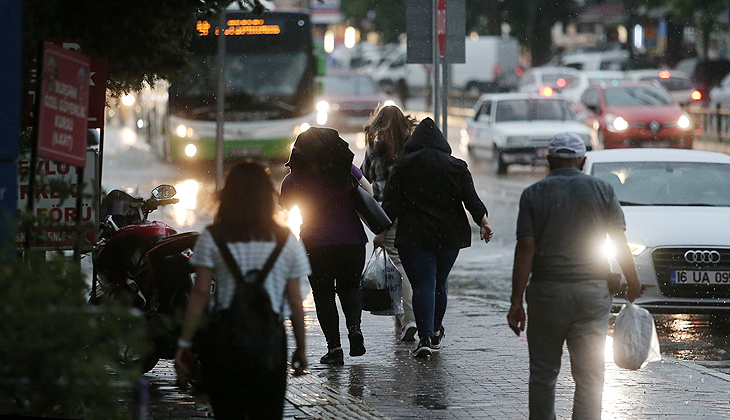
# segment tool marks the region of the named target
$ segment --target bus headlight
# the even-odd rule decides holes
[[[330,107],[328,102],[323,100],[324,101],[319,101],[316,105],[316,110],[320,113],[326,113],[329,109]]]
[[[187,133],[187,127],[181,124],[182,125],[177,126],[176,131],[177,136],[180,137],[185,137]]]
[[[197,148],[196,145],[192,144],[187,144],[185,147],[184,151],[187,157],[193,157],[195,156],[197,152]]]

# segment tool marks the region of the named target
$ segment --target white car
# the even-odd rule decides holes
[[[578,122],[568,103],[564,99],[554,96],[548,97],[535,94],[519,93],[483,94],[476,103],[473,116],[468,118],[461,134],[461,142],[466,148],[471,159],[475,160],[484,157],[492,158],[496,164],[498,174],[505,174],[510,164],[545,165],[549,141],[556,134],[568,131],[577,133],[583,138],[589,151],[597,144],[597,138],[586,125]]]
[[[639,70],[629,71],[625,73],[626,80],[641,81],[649,81],[657,83],[664,87],[670,94],[671,97],[681,105],[690,105],[696,103],[702,99],[700,92],[694,88],[692,83],[688,74],[678,71],[670,70],[648,69],[646,70]]]
[[[678,149],[616,149],[588,152],[584,172],[609,182],[613,187],[622,206],[627,224],[626,235],[635,262],[644,293],[634,302],[654,313],[730,313],[730,156],[720,153]],[[605,238],[596,238],[597,242],[605,241],[607,256],[615,273],[621,272],[616,262],[611,257],[610,242]],[[614,309],[618,309],[625,301],[618,297],[614,302]]]
[[[525,71],[519,82],[518,91],[528,93],[541,93],[545,87],[555,90],[565,87],[571,80],[579,75],[581,72],[573,68],[565,67],[533,67]]]
[[[560,96],[572,103],[579,103],[583,93],[590,85],[603,82],[606,83],[612,83],[620,81],[624,78],[624,73],[620,71],[584,71],[567,83],[565,87],[559,90]]]
[[[712,88],[709,93],[709,97],[710,103],[709,107],[712,109],[716,109],[718,107],[726,109],[730,108],[730,73],[724,77],[719,85]]]

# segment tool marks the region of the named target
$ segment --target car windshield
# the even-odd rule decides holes
[[[609,163],[597,163],[592,166],[592,175],[611,183],[621,204],[627,206],[715,206],[730,207],[730,164],[689,162],[613,162]]]
[[[504,100],[497,103],[495,122],[519,121],[542,120],[575,120],[574,116],[566,104],[563,100],[547,99],[524,99],[520,100]]]
[[[366,75],[352,75],[350,76],[326,76],[321,78],[323,92],[326,94],[341,95],[376,94],[380,90],[372,78]]]
[[[624,87],[614,87],[606,88],[605,93],[605,99],[607,107],[621,107],[652,106],[671,105],[673,101],[663,88],[656,86],[628,86]]]
[[[688,79],[679,77],[662,78],[658,77],[649,77],[641,80],[649,81],[658,82],[665,88],[670,91],[688,90],[692,89],[692,83]]]

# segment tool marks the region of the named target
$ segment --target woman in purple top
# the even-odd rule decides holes
[[[319,322],[327,341],[328,351],[319,361],[324,364],[344,364],[343,351],[341,346],[338,311],[335,300],[335,295],[339,296],[348,332],[350,356],[361,356],[366,352],[361,328],[362,299],[359,286],[365,261],[365,246],[368,241],[362,224],[354,208],[351,179],[353,175],[368,190],[372,193],[371,187],[358,168],[352,164],[354,155],[335,129],[313,127],[297,136],[288,164],[291,172],[283,179],[279,201],[280,205],[287,210],[297,205],[302,216],[301,237],[309,256],[312,273],[309,277]]]

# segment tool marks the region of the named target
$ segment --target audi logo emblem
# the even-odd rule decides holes
[[[684,253],[684,257],[687,262],[696,264],[701,263],[711,263],[715,264],[720,262],[721,257],[719,252],[714,250],[710,251],[704,250],[690,250]]]

